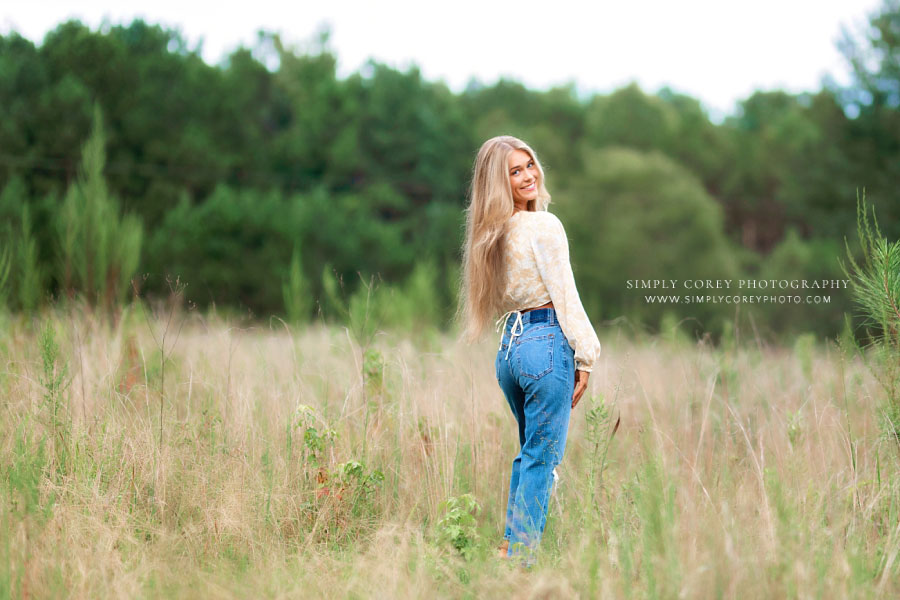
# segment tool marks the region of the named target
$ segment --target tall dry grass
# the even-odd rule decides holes
[[[678,338],[635,340],[615,330],[603,331],[604,354],[576,411],[537,569],[526,574],[493,557],[502,533],[510,462],[518,449],[513,420],[492,373],[496,339],[465,348],[446,336],[381,333],[364,349],[341,327],[247,326],[210,317],[175,314],[175,323],[186,320],[166,359],[154,337],[166,317],[145,319],[133,308],[114,326],[79,310],[6,320],[0,330],[0,597],[509,597],[656,598],[897,597],[900,501],[897,450],[878,433],[878,388],[865,366],[825,345],[770,349],[756,343],[720,347]],[[481,505],[475,524],[461,535],[468,559],[446,542],[445,500],[468,493]],[[617,416],[621,426],[603,455],[611,423]]]

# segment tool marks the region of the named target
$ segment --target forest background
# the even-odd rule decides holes
[[[276,34],[261,32],[256,47],[236,50],[219,65],[207,65],[177,32],[141,21],[93,30],[77,21],[63,22],[38,45],[12,32],[0,40],[0,300],[11,312],[28,311],[76,294],[113,311],[135,293],[160,299],[180,285],[189,301],[203,308],[262,320],[276,314],[296,322],[346,319],[356,299],[364,298],[384,326],[447,328],[455,305],[467,188],[475,153],[484,138],[511,133],[532,144],[544,164],[554,210],[566,225],[576,277],[585,307],[596,323],[617,321],[654,332],[680,321],[686,328],[718,334],[728,321],[749,317],[757,333],[776,341],[807,332],[830,337],[841,330],[852,303],[848,290],[825,291],[832,301],[817,305],[651,304],[644,295],[668,292],[627,289],[626,279],[845,279],[838,260],[856,235],[857,197],[865,193],[888,240],[900,235],[900,4],[888,0],[863,36],[846,35],[839,46],[855,75],[849,87],[827,84],[814,94],[759,91],[739,103],[736,113],[715,124],[697,99],[663,88],[653,95],[633,84],[610,93],[579,97],[572,85],[538,92],[508,79],[487,86],[473,80],[462,94],[424,79],[416,67],[403,71],[373,61],[349,77],[339,79],[327,31],[301,48],[287,47]]]

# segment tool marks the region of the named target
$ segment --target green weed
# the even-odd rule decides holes
[[[438,543],[442,545],[449,545],[467,560],[474,558],[483,542],[476,529],[476,517],[481,511],[481,506],[471,494],[464,494],[457,497],[451,497],[441,505],[442,515],[436,525]]]

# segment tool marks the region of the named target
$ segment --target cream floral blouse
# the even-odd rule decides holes
[[[570,262],[567,237],[562,224],[557,216],[545,210],[532,212],[521,210],[514,213],[510,219],[506,239],[506,256],[508,272],[508,285],[504,300],[504,309],[512,312],[545,304],[552,300],[562,331],[575,352],[576,369],[590,372],[601,351],[601,345],[580,300]]]

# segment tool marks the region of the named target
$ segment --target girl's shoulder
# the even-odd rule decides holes
[[[517,222],[522,224],[531,229],[536,229],[555,233],[564,232],[564,228],[562,223],[556,215],[545,210],[531,212],[529,211],[521,211],[513,216],[517,218]]]
[[[545,210],[540,210],[538,211],[519,211],[513,215],[523,222],[527,222],[533,224],[540,224],[561,225],[561,222],[555,214]]]

